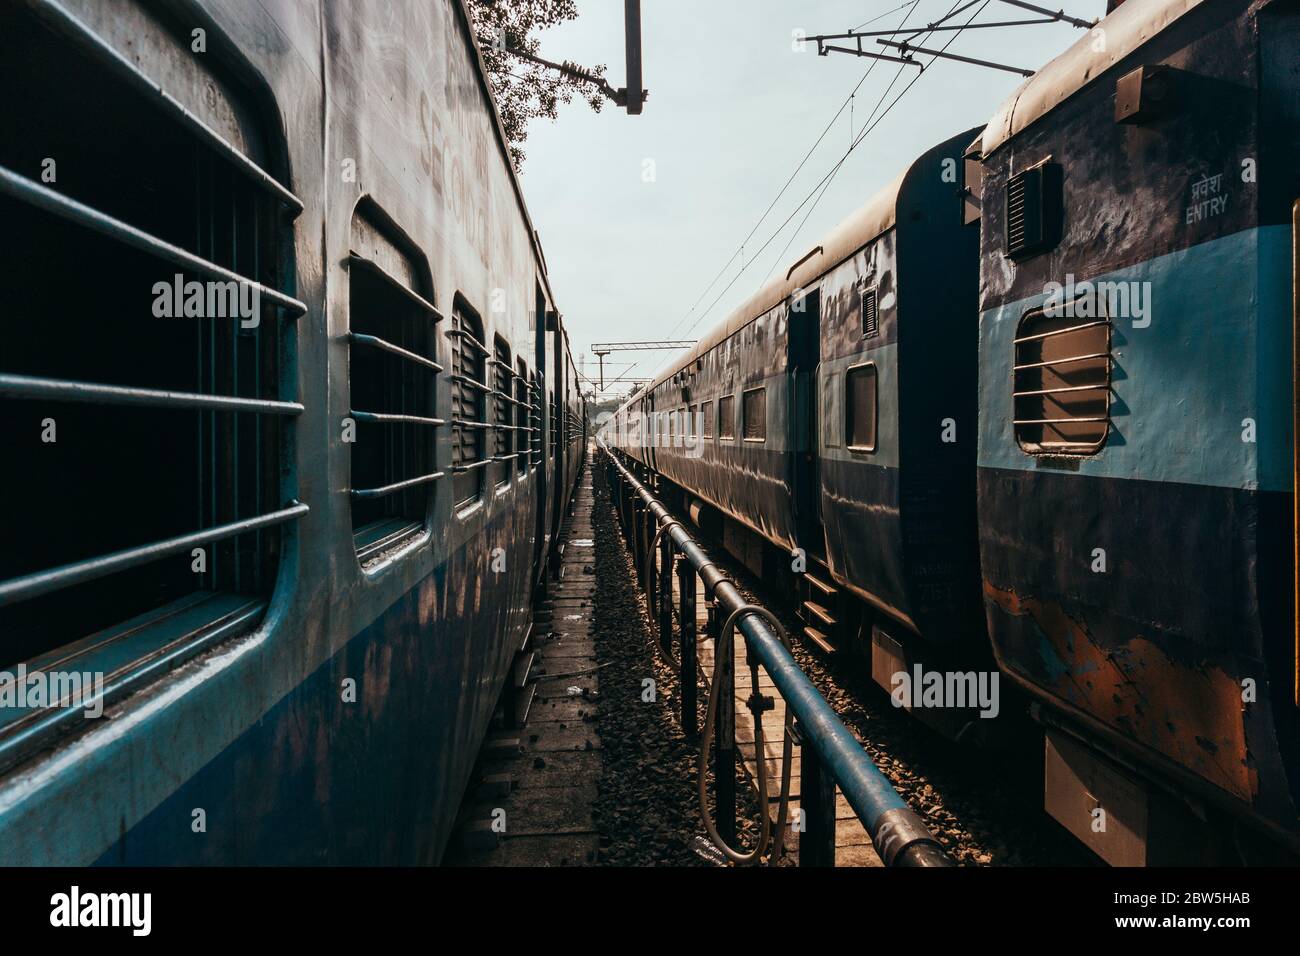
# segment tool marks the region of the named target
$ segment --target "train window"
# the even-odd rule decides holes
[[[742,396],[742,432],[743,440],[753,442],[763,442],[766,438],[766,391],[765,386],[745,391]]]
[[[494,412],[492,436],[493,460],[499,463],[498,486],[508,483],[512,473],[511,440],[512,399],[511,394],[511,354],[509,345],[498,335],[494,340],[493,373],[493,404]]]
[[[639,411],[635,411],[629,407],[626,418],[626,437],[628,447],[634,449],[639,447],[639,443],[641,432],[641,419]]]
[[[434,325],[441,317],[420,291],[415,264],[361,208],[351,227],[354,251],[349,260],[349,374],[351,435],[347,435],[351,460],[351,512],[355,550],[363,564],[388,552],[424,528],[433,481],[442,476],[433,469],[433,430],[445,423],[435,417],[435,385],[440,366],[435,363]]]
[[[486,419],[486,361],[489,351],[482,343],[483,331],[482,322],[458,299],[453,310],[451,328],[449,332],[451,360],[452,465],[455,503],[459,506],[478,499],[482,492],[484,470],[491,462],[487,454],[486,432],[490,426]]]
[[[105,704],[212,643],[260,623],[280,570],[282,548],[307,506],[295,500],[293,422],[304,410],[296,394],[296,322],[307,306],[292,296],[292,219],[303,207],[268,171],[276,135],[238,81],[177,46],[159,78],[176,87],[203,88],[205,99],[186,112],[130,59],[110,59],[98,39],[53,5],[9,6],[0,33],[0,87],[39,90],[40,96],[9,96],[0,117],[0,215],[11,247],[0,277],[6,323],[0,357],[0,447],[19,451],[0,472],[0,668],[35,659],[38,666],[111,671]],[[69,712],[64,699],[0,714],[0,737],[16,729],[32,742]],[[223,136],[194,121],[194,114],[223,129]]]
[[[553,458],[556,454],[559,439],[560,427],[559,415],[560,406],[558,389],[552,391],[550,405],[549,455]]]
[[[878,375],[875,363],[869,363],[850,368],[845,375],[845,426],[846,444],[852,451],[874,451],[877,443],[877,407]]]
[[[718,430],[718,435],[721,440],[734,440],[735,433],[734,396],[724,396],[719,399],[718,407],[719,411]]]
[[[702,437],[710,439],[714,437],[713,405],[713,401],[707,401],[700,404],[700,416],[702,432]]]
[[[1110,385],[1110,323],[1108,318],[1080,318],[1065,314],[1065,308],[1049,313],[1041,308],[1027,312],[1021,319],[1015,340],[1013,380],[1014,425],[1016,438],[1022,449],[1031,454],[1089,454],[1098,451],[1108,436]]]
[[[862,291],[861,311],[862,337],[872,337],[877,335],[879,330],[878,319],[877,288],[873,287]]]
[[[687,410],[686,425],[686,435],[693,438],[696,434],[696,427],[698,416],[698,405],[690,405]]]
[[[543,439],[544,383],[540,372],[534,371],[532,377],[529,388],[530,397],[529,418],[529,432],[530,466],[535,467],[542,461]]]
[[[531,452],[530,429],[531,409],[529,391],[529,377],[526,363],[520,358],[514,378],[514,415],[513,448],[517,473],[521,476],[527,472]]]

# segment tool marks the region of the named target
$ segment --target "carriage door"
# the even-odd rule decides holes
[[[565,342],[557,314],[552,342],[554,346],[553,375],[554,373],[551,431],[554,453],[554,479],[551,541],[558,541],[564,510],[564,496],[568,493],[566,465],[566,431],[564,426],[566,394]]]
[[[528,416],[528,426],[537,430],[527,433],[530,463],[534,478],[535,511],[533,552],[534,556],[533,568],[542,569],[546,543],[546,507],[548,491],[547,480],[545,436],[543,430],[545,420],[546,316],[546,302],[541,287],[537,284],[535,296],[534,332],[535,338],[533,386],[536,390],[528,396],[533,413]]]
[[[824,536],[820,513],[820,480],[818,450],[818,405],[817,372],[820,361],[820,299],[818,290],[812,290],[791,305],[788,317],[788,366],[792,405],[791,428],[792,484],[798,543],[810,556],[825,558]]]
[[[1294,588],[1292,594],[1293,637],[1292,658],[1292,681],[1293,703],[1300,708],[1300,199],[1296,199],[1292,207],[1292,397],[1292,428],[1291,435],[1293,459],[1292,570]]]

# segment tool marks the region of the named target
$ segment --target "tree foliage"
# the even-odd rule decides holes
[[[605,101],[598,85],[530,61],[507,51],[518,51],[537,56],[540,44],[535,32],[575,19],[577,15],[576,0],[470,0],[469,9],[507,137],[516,171],[522,167],[528,123],[535,118],[555,119],[560,105],[570,103],[575,97],[586,101],[594,111],[600,111]],[[604,78],[607,65],[579,68],[600,81]]]

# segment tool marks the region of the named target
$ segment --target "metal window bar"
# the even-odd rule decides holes
[[[1039,362],[1013,365],[1013,371],[1021,371],[1038,368],[1052,367],[1082,361],[1100,358],[1109,358],[1110,352],[1096,352],[1052,360]]]
[[[383,424],[411,424],[430,427],[440,427],[448,424],[446,420],[438,418],[398,413],[381,413],[350,410],[349,415],[360,422]]]
[[[301,301],[190,252],[20,175],[0,165],[0,193],[27,204],[39,210],[99,233],[108,238],[146,253],[189,271],[222,281],[239,283],[256,291],[259,297],[285,310],[286,317],[295,318],[306,313],[306,306]]]
[[[1100,391],[1108,388],[1107,384],[1090,384],[1077,386],[1065,386],[1053,388],[1021,391],[1014,391],[1012,396],[1016,398],[1088,391]]]
[[[1017,345],[1033,341],[1037,341],[1062,335],[1090,328],[1109,325],[1109,319],[1101,319],[1056,330],[1025,336],[1016,337],[1013,341]]]
[[[245,533],[281,524],[295,519],[309,511],[307,504],[292,502],[284,508],[270,513],[127,549],[11,579],[0,584],[0,606],[36,597],[145,564],[172,555],[182,553],[196,546],[226,540]]]
[[[1095,416],[1089,417],[1044,418],[1040,419],[1014,419],[1012,424],[1019,425],[1062,424],[1077,423],[1075,422],[1085,423],[1089,422],[1093,423],[1110,421],[1108,416]]]
[[[454,373],[449,376],[449,380],[459,385],[487,394],[495,394],[495,391],[490,387],[475,379],[464,374]]]
[[[444,367],[437,362],[403,348],[376,336],[362,333],[350,332],[348,336],[351,343],[374,347],[382,350],[411,362],[427,368],[436,374],[444,372]]]
[[[490,352],[483,343],[470,332],[462,328],[454,328],[447,331],[446,335],[458,338],[474,347],[485,356],[490,356]]]
[[[444,317],[440,311],[422,296],[409,287],[407,283],[393,275],[377,262],[354,251],[349,251],[349,268],[362,268],[381,279],[410,302],[431,316],[434,322],[442,321]]]
[[[365,500],[385,497],[404,490],[431,482],[445,477],[445,472],[441,471],[430,473],[399,481],[376,488],[364,489],[352,489],[350,493],[353,498]]]
[[[184,128],[215,155],[220,157],[261,190],[271,195],[286,208],[292,219],[303,211],[302,201],[273,177],[216,132],[201,119],[161,88],[159,84],[72,14],[58,5],[40,0],[24,0],[26,6],[56,32],[75,43],[98,63],[144,99],[152,102],[171,120]]]
[[[152,389],[0,373],[0,396],[28,399],[39,399],[83,403],[140,406],[159,408],[194,409],[246,412],[277,415],[298,415],[304,411],[304,406],[296,402],[253,399],[231,396]]]

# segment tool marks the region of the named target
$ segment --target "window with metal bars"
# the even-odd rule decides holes
[[[514,416],[513,449],[517,474],[522,476],[527,472],[531,455],[531,401],[529,391],[529,377],[526,363],[521,358],[517,364],[517,368],[514,378]]]
[[[702,431],[702,438],[713,438],[715,433],[713,417],[713,401],[706,401],[701,404],[700,408]]]
[[[452,466],[454,474],[454,497],[458,507],[481,497],[484,481],[483,471],[492,463],[488,454],[487,433],[492,427],[486,419],[488,386],[486,376],[488,349],[484,346],[482,321],[458,298],[453,311],[452,326],[448,334],[450,340],[452,401]]]
[[[872,451],[876,450],[878,413],[877,408],[878,373],[874,362],[849,368],[845,377],[845,434],[847,447],[855,451]]]
[[[353,433],[350,437],[352,520],[355,549],[363,564],[385,556],[425,528],[434,484],[444,473],[434,470],[434,432],[446,423],[435,416],[436,375],[443,369],[436,361],[434,326],[443,317],[422,293],[415,262],[357,212],[353,226],[353,244],[367,249],[368,255],[353,250],[349,260],[349,382]]]
[[[529,411],[530,417],[529,445],[530,449],[530,466],[535,468],[542,461],[543,451],[543,423],[544,400],[543,394],[544,384],[540,372],[534,371],[529,385],[530,405]]]
[[[1041,308],[1027,312],[1020,321],[1014,346],[1013,393],[1015,436],[1023,450],[1031,454],[1088,454],[1097,452],[1105,442],[1109,431],[1110,370],[1110,319],[1079,318],[1060,314],[1049,315]]]
[[[742,396],[742,430],[743,440],[753,442],[764,442],[766,438],[766,391],[765,386],[745,391]]]
[[[561,403],[558,389],[552,392],[550,404],[550,420],[549,453],[553,458],[557,452],[561,427],[560,416]]]
[[[159,647],[175,661],[258,623],[277,580],[283,541],[308,507],[294,500],[292,422],[301,412],[291,375],[297,319],[307,308],[291,294],[291,219],[303,205],[265,170],[271,126],[257,127],[258,106],[210,60],[199,66],[185,48],[158,69],[164,82],[198,70],[205,79],[206,100],[186,107],[61,8],[52,5],[8,10],[0,37],[0,87],[41,90],[41,96],[11,96],[0,114],[0,221],[13,243],[0,277],[6,322],[0,357],[0,443],[15,456],[0,474],[0,504],[6,544],[0,551],[0,667],[20,662],[88,671],[111,644],[115,656],[109,697],[127,693],[155,672]],[[245,126],[213,132],[233,117]]]
[[[508,344],[498,335],[494,340],[493,389],[492,395],[494,412],[492,437],[493,457],[498,464],[497,486],[509,483],[512,472],[512,462],[511,441],[513,432],[512,425],[511,351]]]
[[[734,396],[724,396],[719,399],[718,408],[718,438],[725,440],[733,440],[735,436]]]

